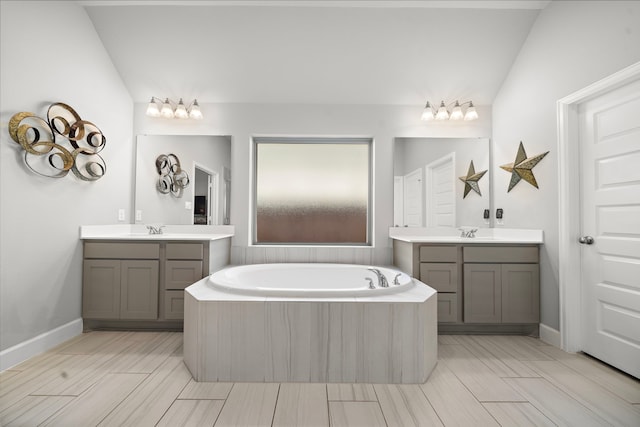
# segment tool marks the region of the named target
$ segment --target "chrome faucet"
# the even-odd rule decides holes
[[[389,287],[389,284],[386,278],[382,272],[378,269],[373,268],[369,268],[367,269],[375,273],[378,278],[378,286],[384,288],[385,288]]]
[[[163,225],[156,226],[152,225],[146,225],[146,228],[149,230],[149,234],[155,235],[162,234],[164,233],[162,231],[165,226]]]
[[[467,238],[474,238],[476,237],[475,234],[478,230],[477,228],[463,229],[465,228],[460,228],[458,229],[462,232],[461,233],[460,237]]]
[[[364,279],[368,281],[369,289],[375,289],[375,287],[373,283],[373,280],[369,277],[365,277],[366,278]]]
[[[400,285],[399,278],[402,274],[403,273],[399,273],[394,277],[393,284],[397,286],[398,285]]]

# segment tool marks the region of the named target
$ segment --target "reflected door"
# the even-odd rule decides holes
[[[404,226],[413,227],[423,227],[422,216],[422,194],[423,190],[422,181],[422,169],[418,169],[404,176],[404,195],[403,200],[404,222]]]
[[[426,203],[427,221],[427,227],[456,227],[455,176],[455,153],[451,153],[429,164],[425,167],[427,179]]]

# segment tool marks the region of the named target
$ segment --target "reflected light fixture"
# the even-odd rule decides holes
[[[159,98],[152,96],[146,111],[146,115],[150,117],[159,117],[171,119],[171,118],[188,119],[202,120],[203,116],[196,98],[189,106],[185,106],[182,97],[177,103],[167,98],[163,101]]]
[[[468,101],[461,103],[457,100],[450,114],[443,100],[436,111],[432,106],[428,100],[426,104],[421,116],[421,120],[426,121],[436,120],[441,121],[452,120],[456,121],[462,119],[466,121],[469,121],[478,119],[478,115],[472,101]],[[469,104],[469,106],[463,114],[462,106]],[[455,103],[450,103],[449,106]]]

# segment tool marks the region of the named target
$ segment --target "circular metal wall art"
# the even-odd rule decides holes
[[[103,158],[98,154],[106,145],[106,139],[98,127],[89,121],[82,120],[76,111],[68,105],[63,103],[54,103],[49,106],[46,120],[28,112],[21,112],[12,116],[9,123],[9,133],[12,139],[22,147],[24,151],[25,164],[34,172],[45,177],[60,178],[65,177],[70,170],[78,178],[85,181],[94,181],[101,178],[106,172],[106,164]]]
[[[179,198],[182,197],[183,190],[188,187],[190,180],[186,171],[182,170],[178,157],[173,154],[166,155],[162,154],[157,157],[155,162],[157,171],[160,176],[157,182],[156,187],[160,193],[166,194],[170,193],[175,197]]]

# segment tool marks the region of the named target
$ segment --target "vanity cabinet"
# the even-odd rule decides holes
[[[468,246],[463,248],[464,271],[464,322],[469,323],[539,323],[539,262],[537,246],[497,247],[488,247]]]
[[[539,321],[539,247],[535,244],[456,244],[409,242],[394,239],[393,243],[394,265],[438,291],[438,320],[442,330],[461,331],[524,331],[530,329],[504,329],[516,327],[511,325],[537,325]]]
[[[158,315],[159,256],[160,249],[157,243],[133,243],[125,246],[115,243],[102,243],[92,242],[85,244],[83,270],[83,317],[95,319],[131,319],[140,320],[156,319]]]
[[[82,314],[87,321],[88,327],[159,327],[171,325],[175,328],[181,325],[184,314],[184,289],[209,274],[209,242],[195,241],[184,242],[164,241],[149,242],[131,241],[84,241]]]

